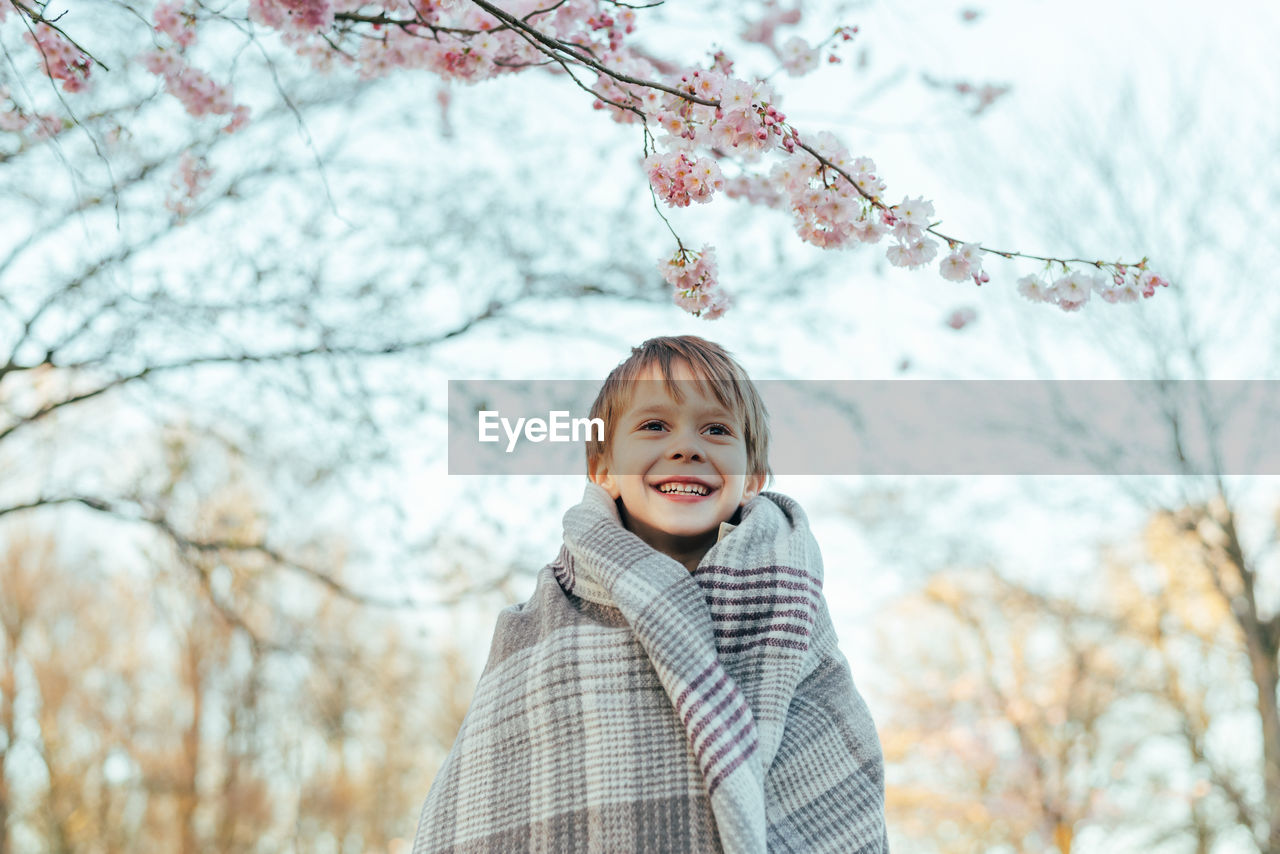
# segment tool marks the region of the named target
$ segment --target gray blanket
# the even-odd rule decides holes
[[[764,492],[744,507],[739,526],[728,526],[692,575],[677,561],[653,549],[621,525],[616,506],[604,489],[589,483],[583,501],[564,516],[564,544],[557,559],[540,572],[532,599],[502,611],[471,708],[423,806],[413,852],[727,852],[731,854],[774,852],[886,852],[883,806],[883,762],[876,730],[837,643],[822,592],[822,560],[799,504],[782,494]]]

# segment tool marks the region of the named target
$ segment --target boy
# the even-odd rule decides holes
[[[875,728],[841,655],[821,591],[822,561],[801,508],[786,496],[761,491],[769,477],[767,412],[747,374],[723,348],[692,335],[647,340],[609,375],[590,413],[606,423],[605,440],[587,444],[589,482],[582,502],[564,514],[564,544],[557,559],[542,570],[530,602],[503,610],[471,708],[423,807],[413,852],[830,852],[870,854],[887,850],[883,812],[883,763]]]

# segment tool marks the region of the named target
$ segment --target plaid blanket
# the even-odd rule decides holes
[[[883,763],[877,733],[840,652],[821,590],[823,562],[798,503],[778,493],[761,493],[744,508],[739,526],[722,525],[721,537],[693,573],[622,527],[614,501],[600,487],[589,483],[583,501],[564,516],[564,544],[557,559],[540,572],[532,599],[500,613],[488,662],[461,730],[424,803],[412,852],[729,852],[886,852],[883,804]]]

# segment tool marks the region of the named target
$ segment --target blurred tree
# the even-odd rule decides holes
[[[1069,190],[1105,200],[1094,223],[1095,230],[1112,229],[1130,244],[1149,239],[1186,287],[1172,294],[1158,311],[1115,317],[1086,334],[1100,351],[1108,354],[1119,376],[1146,378],[1153,409],[1162,414],[1162,430],[1148,441],[1165,450],[1174,479],[1119,478],[1112,485],[1134,505],[1175,528],[1166,534],[1165,561],[1189,567],[1187,578],[1167,578],[1171,599],[1154,587],[1147,592],[1169,608],[1157,619],[1181,622],[1177,607],[1193,607],[1220,620],[1213,628],[1237,638],[1246,656],[1243,689],[1252,696],[1247,706],[1221,713],[1243,737],[1231,762],[1206,758],[1205,732],[1219,713],[1212,702],[1186,718],[1186,746],[1228,806],[1199,816],[1215,837],[1232,834],[1266,854],[1280,852],[1280,570],[1277,560],[1280,526],[1267,480],[1250,475],[1256,463],[1226,428],[1240,415],[1225,381],[1274,379],[1280,362],[1272,330],[1280,319],[1280,303],[1264,290],[1236,300],[1241,283],[1264,281],[1280,259],[1280,246],[1258,244],[1244,223],[1262,215],[1280,194],[1280,177],[1249,168],[1247,157],[1225,160],[1218,153],[1225,144],[1241,152],[1274,150],[1280,126],[1265,108],[1267,93],[1224,104],[1198,97],[1199,85],[1227,71],[1206,51],[1176,71],[1197,81],[1196,87],[1174,79],[1165,101],[1119,90],[1107,120],[1133,123],[1122,144],[1110,144],[1085,132],[1085,118],[1070,123],[1064,140],[1089,163]],[[1091,435],[1089,414],[1064,408],[1055,413],[1063,426],[1058,441],[1072,437],[1098,460],[1116,459],[1117,449]],[[1044,333],[1033,321],[1026,326],[1027,351],[1038,350]],[[1045,377],[1061,378],[1061,367],[1043,359],[1043,350],[1033,359]],[[1195,584],[1200,602],[1179,606],[1178,586]],[[1140,192],[1122,192],[1117,185],[1117,175],[1134,172]],[[1069,228],[1061,209],[1045,219],[1063,237]],[[1172,140],[1157,159],[1142,157],[1159,140]]]
[[[1077,826],[1105,816],[1096,785],[1109,778],[1117,759],[1102,737],[1110,715],[1119,714],[1116,651],[1096,638],[1097,628],[1068,603],[1043,598],[987,570],[943,572],[885,616],[881,639],[888,671],[896,676],[890,690],[893,712],[880,723],[887,762],[894,765],[886,798],[890,822],[901,834],[924,844],[917,850],[947,852],[999,851],[1070,851]],[[929,626],[929,630],[904,638],[885,627],[905,624]]]
[[[983,616],[967,628],[972,646],[986,638],[1003,655],[1012,655],[991,636],[1028,612],[1054,629],[1046,633],[1066,663],[1087,628],[1113,656],[1128,652],[1119,681],[1079,685],[1082,701],[1105,689],[1115,693],[1102,720],[1128,717],[1129,735],[1089,751],[1043,753],[1122,770],[1090,776],[1069,762],[1050,765],[1064,779],[1090,779],[1093,800],[1078,798],[1073,838],[1089,827],[1108,829],[1107,849],[1280,852],[1280,573],[1275,495],[1267,478],[1219,474],[1230,451],[1226,428],[1236,413],[1218,381],[1236,378],[1272,379],[1279,365],[1274,334],[1280,303],[1249,283],[1267,281],[1280,259],[1280,250],[1249,228],[1280,194],[1278,176],[1252,167],[1280,138],[1266,87],[1232,102],[1198,97],[1216,76],[1247,73],[1249,57],[1223,63],[1218,45],[1178,66],[1167,90],[1152,98],[1122,86],[1110,102],[1060,121],[1061,132],[1046,140],[1042,159],[1018,161],[982,130],[938,140],[939,162],[987,187],[996,168],[1018,191],[1002,193],[1004,216],[991,227],[1003,240],[1052,239],[1074,248],[1111,238],[1118,252],[1140,244],[1159,254],[1180,286],[1148,312],[1112,313],[1069,336],[1060,320],[1006,312],[1001,336],[1021,343],[1021,354],[1001,367],[1030,365],[1043,380],[1119,377],[1141,380],[1161,427],[1142,438],[1165,455],[1171,478],[1112,478],[1054,483],[1029,478],[987,508],[1036,507],[1080,530],[1109,523],[1135,508],[1147,521],[1147,555],[1124,572],[1105,561],[1098,574],[1061,585],[1061,568],[1052,564],[1032,568],[1011,566],[997,541],[974,549],[982,534],[974,507],[945,503],[914,513],[910,500],[894,503],[897,527],[936,535],[900,541],[900,553],[928,572],[944,565],[973,565],[976,551],[1002,570],[978,583],[993,600],[988,606],[969,595],[962,613]],[[1119,471],[1129,462],[1092,425],[1095,413],[1071,408],[1069,395],[1035,427],[1047,442],[1093,460],[1100,471]],[[903,820],[918,828],[929,812],[908,820],[910,791],[899,794]],[[1087,735],[1086,720],[1074,720],[1057,733]],[[1053,804],[1036,810],[1037,821],[1071,810]],[[1070,182],[1043,164],[1073,162]],[[1010,733],[1015,723],[998,712],[990,722]],[[948,702],[902,696],[902,700],[947,708]],[[1003,306],[993,300],[986,308],[996,324]],[[899,741],[903,762],[918,771],[919,766]],[[1057,597],[1031,594],[1058,582]],[[1065,722],[1071,707],[1046,707]],[[1122,134],[1098,134],[1099,126],[1126,128]],[[962,530],[947,526],[946,517],[966,519]],[[1042,828],[1037,838],[1049,845],[1053,835]],[[1037,708],[1037,693],[1022,699]],[[945,554],[966,556],[948,564]]]
[[[154,850],[238,852],[356,847],[385,851],[412,832],[422,795],[457,730],[456,705],[474,683],[456,651],[428,649],[405,621],[369,611],[335,592],[270,572],[270,560],[235,549],[205,549],[193,557],[172,544],[151,546],[147,564],[131,564],[6,519],[0,567],[0,781],[0,815],[5,815],[0,850],[77,852]],[[194,526],[204,539],[231,542],[253,537],[264,523],[253,489],[233,464],[226,482],[202,501]],[[326,546],[325,574],[342,579],[343,548],[338,540]],[[175,490],[190,473],[180,465],[172,469]]]
[[[1253,840],[1260,852],[1268,852],[1265,766],[1241,748],[1254,721],[1252,656],[1239,625],[1230,616],[1232,595],[1217,586],[1223,572],[1192,523],[1204,520],[1204,507],[1153,515],[1135,546],[1106,550],[1100,574],[1068,596],[1047,595],[992,569],[944,570],[886,614],[880,627],[881,647],[892,682],[893,713],[881,727],[887,760],[895,765],[887,803],[895,827],[927,851],[1127,850],[1211,852],[1220,841]],[[929,631],[902,635],[902,625],[929,625]]]

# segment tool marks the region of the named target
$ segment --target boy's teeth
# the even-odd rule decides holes
[[[709,493],[709,489],[696,484],[667,483],[659,486],[659,490],[665,493],[679,492],[692,494],[705,495]]]

